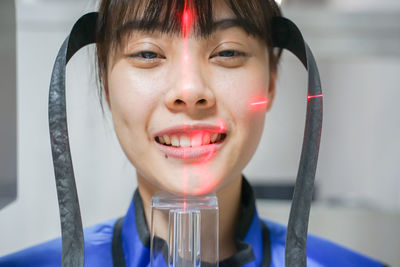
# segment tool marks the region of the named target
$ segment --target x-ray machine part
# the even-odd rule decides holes
[[[96,35],[97,13],[89,13],[80,18],[74,26],[70,34],[66,39],[59,51],[54,67],[51,80],[49,96],[49,121],[52,151],[60,214],[62,234],[62,266],[71,266],[84,267],[84,244],[82,224],[70,151],[67,124],[65,93],[65,87],[66,65],[73,55],[81,48],[89,44],[96,43]],[[274,47],[287,49],[293,53],[302,63],[308,72],[308,90],[306,120],[303,144],[288,226],[287,232],[285,254],[285,266],[306,266],[306,246],[309,214],[318,156],[322,124],[322,95],[319,75],[316,63],[310,49],[295,24],[284,17],[275,17],[272,22],[272,41]],[[195,229],[199,220],[196,209],[186,214],[184,209],[173,208],[176,212],[171,215],[175,223],[191,220],[190,223],[180,223],[180,227],[174,227],[175,231],[181,231],[185,229]],[[180,233],[172,232],[170,236],[179,237]]]
[[[16,80],[16,17],[14,0],[2,0],[0,3],[0,46],[1,50],[0,57],[0,209],[1,209],[16,199],[17,193],[17,104],[16,97],[17,93]]]

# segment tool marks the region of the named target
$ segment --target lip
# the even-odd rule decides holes
[[[155,143],[162,152],[169,157],[181,159],[195,159],[207,161],[213,158],[213,157],[222,146],[224,144],[225,140],[223,142],[214,144],[204,145],[197,147],[178,147],[162,145],[156,142]]]
[[[207,161],[211,159],[223,145],[227,139],[225,139],[221,142],[215,143],[211,143],[207,145],[203,145],[194,147],[178,147],[163,145],[155,141],[155,143],[162,153],[169,157],[186,160],[191,159],[191,160],[195,159],[203,161]],[[192,134],[198,132],[219,133],[223,133],[227,134],[227,130],[225,124],[221,122],[217,125],[211,124],[192,124],[194,125],[184,124],[175,126],[167,128],[157,132],[153,136],[154,140],[157,136],[170,135],[180,135],[185,134],[190,136]]]

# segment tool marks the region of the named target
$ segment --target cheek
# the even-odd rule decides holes
[[[114,67],[108,76],[108,85],[110,106],[114,121],[118,121],[130,127],[137,127],[137,124],[144,123],[149,117],[157,102],[159,92],[156,79],[149,79],[138,73],[124,63],[121,63],[114,66]]]
[[[161,90],[157,89],[161,86],[155,81],[156,79],[150,78],[136,71],[131,67],[122,63],[115,65],[111,72],[109,72],[108,78],[109,100],[110,108],[112,115],[114,127],[117,136],[121,147],[132,164],[135,165],[139,162],[141,157],[148,149],[148,142],[138,142],[138,140],[150,140],[151,138],[148,133],[148,125],[154,110],[158,104],[160,98]]]
[[[218,93],[219,98],[222,99],[221,105],[225,105],[227,109],[231,112],[231,116],[235,119],[237,123],[245,123],[245,124],[263,121],[268,102],[268,92],[269,78],[268,71],[263,68],[256,68],[246,71],[240,71],[231,73],[217,82],[215,88],[219,88]]]
[[[250,71],[237,73],[237,75],[232,76],[230,80],[226,83],[225,90],[229,94],[224,94],[225,96],[223,101],[230,113],[230,117],[234,120],[236,144],[241,144],[238,148],[239,157],[241,158],[241,166],[244,167],[251,158],[255,151],[259,143],[263,131],[268,100],[268,94],[269,76],[264,68],[260,68]]]

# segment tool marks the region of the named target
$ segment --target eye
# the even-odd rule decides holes
[[[216,56],[223,57],[233,57],[242,56],[246,56],[246,54],[242,52],[235,50],[226,50],[218,52]]]
[[[223,50],[213,53],[210,57],[211,62],[223,67],[230,68],[234,68],[239,67],[244,65],[249,57],[247,53],[238,50],[232,49],[225,49],[227,50]]]
[[[154,52],[150,51],[140,51],[140,52],[130,55],[130,57],[142,60],[153,60],[159,58],[163,58],[162,56]]]
[[[144,50],[130,54],[127,55],[129,61],[132,65],[133,66],[139,68],[148,69],[156,67],[161,65],[163,62],[165,58],[162,54],[149,50]]]

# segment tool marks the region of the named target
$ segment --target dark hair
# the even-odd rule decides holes
[[[271,18],[278,16],[282,16],[280,10],[274,0],[102,0],[100,5],[98,22],[97,27],[97,64],[100,83],[100,96],[102,93],[103,77],[105,77],[107,70],[109,53],[115,51],[129,32],[126,30],[133,27],[145,31],[150,31],[159,30],[164,33],[175,34],[182,34],[181,20],[184,10],[188,8],[193,12],[195,18],[194,27],[196,35],[206,37],[211,34],[214,25],[213,10],[213,2],[222,1],[232,10],[236,17],[235,21],[240,24],[247,33],[265,41],[268,48],[270,61],[270,68],[275,71],[279,59],[280,51],[274,55],[271,43]]]

